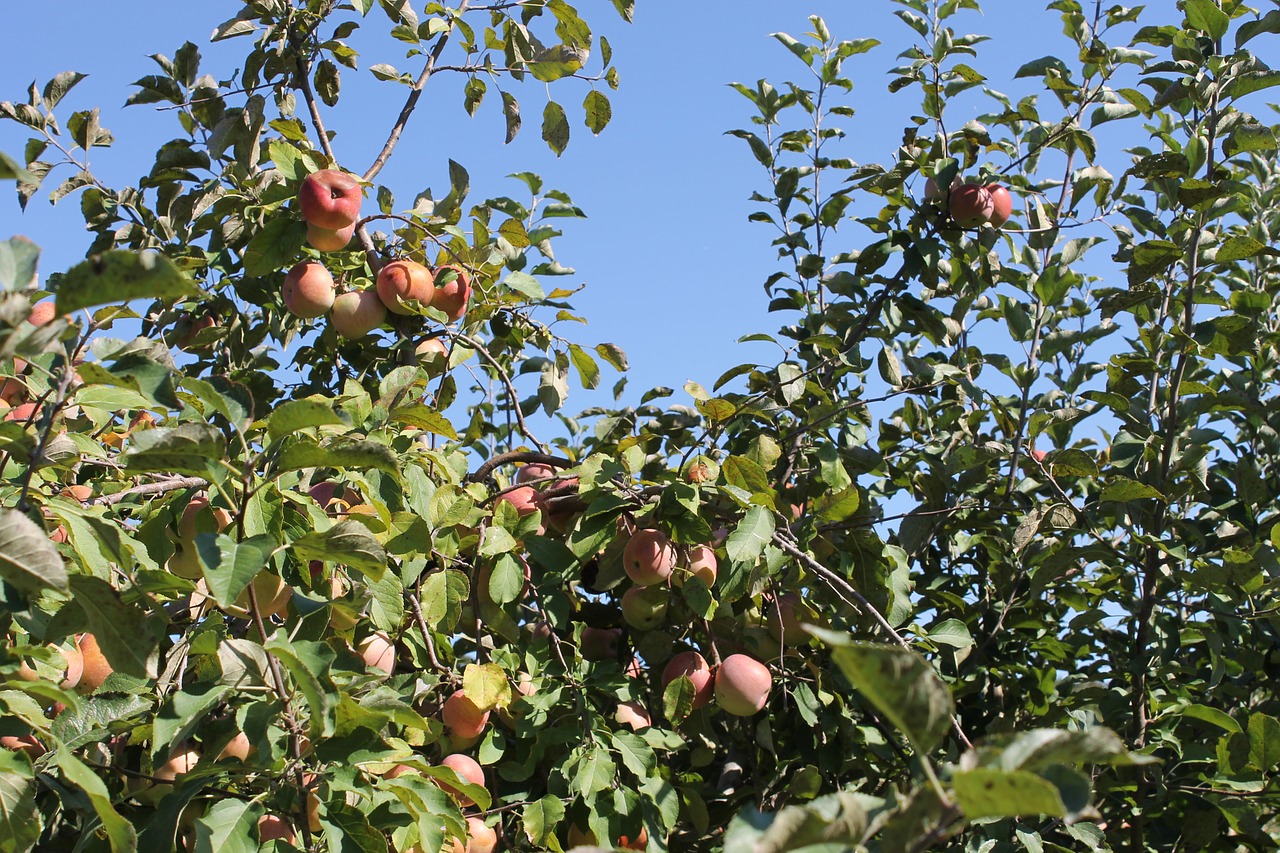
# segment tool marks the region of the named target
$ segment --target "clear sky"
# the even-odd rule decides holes
[[[804,80],[805,69],[768,34],[783,30],[799,37],[809,28],[807,15],[820,13],[838,38],[878,38],[884,44],[845,65],[857,86],[848,100],[858,113],[841,124],[849,135],[842,153],[860,162],[889,163],[908,116],[919,109],[915,92],[888,96],[889,71],[915,34],[891,14],[898,7],[887,0],[695,0],[638,0],[635,24],[625,25],[606,1],[578,2],[582,15],[612,43],[622,88],[610,94],[614,121],[596,138],[583,126],[580,106],[588,84],[564,80],[549,89],[568,109],[573,136],[565,156],[556,159],[539,137],[544,87],[534,81],[513,89],[524,104],[525,128],[512,144],[503,146],[499,104],[493,91],[474,120],[462,111],[461,77],[443,74],[432,80],[389,168],[379,176],[404,208],[427,185],[440,197],[447,188],[447,162],[451,157],[469,168],[475,200],[522,189],[504,175],[529,169],[570,194],[590,219],[566,223],[556,254],[578,273],[553,284],[588,285],[573,303],[591,325],[565,334],[583,343],[614,341],[627,350],[633,368],[628,398],[634,402],[644,388],[696,379],[709,387],[725,369],[753,357],[774,362],[773,350],[733,344],[744,333],[776,331],[784,315],[767,315],[762,282],[777,268],[770,227],[746,222],[752,190],[762,187],[763,173],[742,142],[723,133],[749,124],[750,106],[727,82]],[[147,53],[172,54],[187,38],[201,47],[204,72],[228,79],[244,40],[208,45],[208,34],[241,6],[231,0],[64,0],[54,20],[14,28],[0,57],[0,99],[24,100],[27,86],[70,68],[89,74],[59,109],[63,118],[75,109],[102,106],[102,123],[117,136],[113,149],[95,149],[93,163],[109,183],[131,182],[146,170],[158,145],[177,134],[174,115],[139,106],[121,109],[129,83],[156,70]],[[343,70],[344,101],[330,121],[340,164],[359,174],[371,163],[407,91],[403,86],[373,81],[367,67],[385,61],[416,75],[422,59],[405,59],[403,45],[355,36],[361,71]],[[966,11],[952,21],[957,30],[992,35],[972,64],[988,75],[992,87],[1012,95],[1034,91],[1039,81],[1011,79],[1020,64],[1052,52],[1070,52],[1057,15],[1033,0],[986,0],[984,16]],[[46,192],[71,172],[58,173],[23,215],[12,197],[0,199],[0,236],[24,232],[46,249],[41,272],[63,270],[83,255],[87,242],[73,198],[51,209]],[[0,150],[20,158],[26,136],[17,124],[0,123]],[[366,22],[369,35],[385,31],[385,18],[375,10]],[[589,402],[576,386],[566,408],[574,413]],[[1174,0],[1157,0],[1149,6],[1172,9]],[[976,112],[948,120],[957,127]],[[602,387],[617,378],[606,367]]]

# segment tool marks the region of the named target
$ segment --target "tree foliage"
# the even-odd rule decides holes
[[[1234,0],[1187,0],[1170,20],[1139,7],[1050,3],[1077,53],[1027,62],[1009,84],[1038,83],[1041,93],[1010,98],[980,72],[982,37],[954,29],[978,0],[894,0],[910,41],[888,86],[913,115],[885,165],[850,161],[839,124],[857,122],[846,63],[881,46],[834,36],[816,15],[807,34],[774,36],[798,61],[799,82],[734,84],[754,113],[740,137],[762,168],[751,219],[770,229],[779,264],[766,283],[779,357],[686,385],[690,406],[663,387],[569,417],[570,383],[593,389],[627,362],[618,346],[563,337],[574,312],[552,241],[583,211],[532,173],[515,174],[520,196],[471,200],[468,169],[448,163],[449,188],[396,190],[376,182],[434,77],[461,81],[465,112],[500,108],[511,141],[529,88],[585,96],[580,112],[546,100],[540,137],[560,155],[575,121],[601,133],[618,79],[608,43],[564,0],[462,5],[254,0],[213,34],[246,45],[236,77],[219,81],[189,41],[135,84],[129,105],[162,104],[181,126],[135,186],[109,187],[88,168],[91,149],[115,142],[94,109],[63,109],[81,74],[65,72],[0,113],[32,130],[23,162],[0,158],[23,206],[40,191],[77,199],[93,237],[84,262],[39,282],[36,247],[18,236],[0,245],[0,626],[7,639],[0,665],[0,849],[446,850],[485,823],[508,850],[559,850],[597,842],[650,850],[800,851],[1273,849],[1279,841],[1280,710],[1275,694],[1277,499],[1277,192],[1274,128],[1251,115],[1280,78],[1252,50],[1280,30],[1280,10],[1259,15]],[[314,172],[336,168],[326,123],[342,119],[342,71],[359,67],[350,35],[378,20],[415,69],[374,61],[369,73],[408,92],[382,151],[360,177],[367,198],[352,242],[335,252],[311,249],[298,191]],[[438,287],[472,287],[461,317],[421,300],[358,339],[291,312],[282,291],[287,271],[302,259],[321,260],[344,292],[368,292],[393,258],[433,269]],[[1017,202],[1009,223],[961,228],[952,201],[965,183],[1009,188]],[[528,425],[537,410],[558,417],[565,434],[543,442]],[[1134,144],[1112,147],[1101,125],[1127,128]]]

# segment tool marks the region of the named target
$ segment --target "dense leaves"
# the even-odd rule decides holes
[[[1007,84],[1033,86],[1014,100],[983,72],[982,37],[952,27],[978,0],[896,0],[907,43],[889,85],[909,112],[901,145],[886,164],[854,164],[842,149],[851,63],[880,57],[875,40],[840,41],[817,16],[805,36],[774,35],[805,72],[800,83],[735,85],[755,114],[741,138],[763,171],[751,219],[772,229],[780,268],[760,274],[781,323],[777,364],[748,363],[686,385],[690,406],[663,387],[570,417],[566,401],[628,365],[617,345],[564,339],[558,320],[575,318],[552,242],[583,211],[532,173],[514,174],[520,194],[472,202],[467,167],[450,161],[444,191],[377,185],[403,124],[357,181],[334,161],[322,123],[343,121],[342,81],[360,68],[350,34],[377,23],[395,43],[369,73],[406,94],[400,122],[412,120],[422,86],[460,77],[463,110],[502,109],[508,142],[521,130],[521,98],[546,89],[541,138],[563,155],[574,121],[605,131],[618,78],[607,38],[563,0],[462,9],[365,0],[348,5],[252,2],[212,35],[245,45],[235,79],[217,80],[189,41],[134,85],[130,105],[163,104],[181,128],[134,187],[107,187],[81,156],[114,140],[92,108],[63,115],[81,74],[65,72],[0,113],[31,131],[24,167],[0,157],[23,206],[61,169],[53,200],[77,199],[93,238],[84,262],[39,282],[36,247],[16,237],[0,245],[0,597],[0,849],[446,850],[466,835],[520,851],[591,845],[682,851],[1275,849],[1280,712],[1274,691],[1280,442],[1273,425],[1277,370],[1275,130],[1242,109],[1278,79],[1251,51],[1280,29],[1236,2],[1187,1],[1172,20],[1142,8],[1050,4],[1077,52],[1027,62]],[[431,289],[390,299],[382,270],[393,260],[412,261]],[[559,417],[566,434],[545,440],[528,423],[536,410]],[[312,210],[334,202],[351,231],[316,227]],[[1110,149],[1092,130],[1129,126],[1132,140]],[[353,299],[373,308],[368,330],[352,330]],[[306,259],[327,271],[318,284],[289,272]],[[564,108],[575,86],[586,90],[579,119]]]

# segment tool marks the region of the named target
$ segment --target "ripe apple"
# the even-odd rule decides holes
[[[517,484],[526,484],[532,481],[549,479],[555,476],[556,470],[553,466],[542,463],[529,463],[519,468],[516,473],[515,480]]]
[[[494,503],[510,503],[516,510],[520,517],[525,517],[541,510],[541,498],[539,492],[531,486],[521,486],[502,493]]]
[[[634,533],[624,548],[623,559],[624,570],[634,583],[641,586],[650,586],[664,581],[671,575],[677,561],[677,553],[667,536],[661,530],[645,529]]]
[[[314,261],[302,261],[292,267],[285,278],[282,291],[282,299],[287,310],[299,318],[312,319],[322,316],[332,307],[336,296],[333,276],[324,265]]]
[[[467,819],[468,838],[465,845],[458,839],[454,839],[452,843],[452,853],[493,853],[497,845],[497,835],[494,829],[486,825],[481,818],[470,816]]]
[[[225,758],[234,758],[242,762],[246,762],[255,750],[245,732],[236,732],[219,753],[215,760],[221,760]]]
[[[463,269],[452,265],[444,265],[436,269],[434,293],[431,298],[431,306],[440,310],[452,321],[460,319],[465,312],[471,292],[470,277]]]
[[[45,300],[32,306],[26,321],[35,326],[41,326],[51,321],[56,316],[55,303],[53,300]]]
[[[331,309],[331,322],[334,329],[340,336],[352,339],[362,338],[386,321],[387,309],[375,291],[369,290],[349,291],[336,296]]]
[[[675,583],[682,586],[687,577],[697,577],[708,587],[714,586],[718,573],[718,559],[712,546],[705,544],[700,544],[690,547],[687,553],[687,564],[682,571],[677,572],[672,576]]]
[[[160,767],[155,769],[151,776],[163,783],[171,783],[179,777],[192,771],[200,760],[200,752],[188,745],[180,748]],[[146,791],[148,801],[156,802],[171,791],[171,784],[156,784]]]
[[[291,824],[283,817],[272,814],[262,815],[258,822],[259,843],[263,844],[273,840],[282,840],[292,844],[296,838],[296,834]]]
[[[172,337],[174,346],[185,351],[195,351],[208,349],[210,343],[194,344],[195,340],[200,333],[207,329],[214,328],[218,322],[217,316],[209,311],[198,314],[187,313],[181,316],[175,324]]]
[[[394,675],[396,667],[396,655],[394,643],[386,632],[376,631],[367,637],[359,644],[357,651],[363,658],[368,668],[380,670],[388,677]]]
[[[261,615],[264,620],[277,615],[283,616],[292,598],[293,589],[280,576],[266,570],[257,572],[251,584]],[[245,589],[232,605],[221,606],[224,612],[239,618],[247,618],[251,617],[249,591]]]
[[[26,400],[28,390],[24,381],[19,378],[25,371],[29,364],[25,360],[14,357],[12,365],[12,378],[6,377],[0,377],[0,401],[13,406]]]
[[[197,535],[208,532],[220,532],[228,527],[232,520],[232,515],[227,509],[220,507],[211,507],[209,497],[202,495],[198,495],[187,501],[178,524],[178,536],[183,543],[193,543]]]
[[[464,690],[459,689],[449,696],[442,705],[441,718],[451,735],[462,738],[473,738],[482,733],[489,719],[489,711],[478,708],[465,694]]]
[[[618,704],[615,714],[615,720],[620,724],[626,725],[636,731],[652,726],[651,717],[646,707],[640,701],[629,701]]]
[[[72,484],[61,490],[59,495],[73,499],[83,504],[92,499],[93,495],[93,490],[91,486],[84,484]]]
[[[993,202],[993,211],[988,221],[993,228],[1001,228],[1010,218],[1012,211],[1012,198],[1008,189],[1001,185],[992,184],[986,186]]]
[[[966,228],[974,228],[990,221],[995,210],[995,202],[987,187],[976,184],[963,184],[952,191],[949,204],[949,208],[952,219],[960,226]]]
[[[359,182],[352,174],[334,169],[325,169],[308,175],[303,181],[299,190],[299,203],[302,215],[308,224],[321,228],[335,230],[345,228],[358,220],[362,198],[362,194]]]
[[[24,423],[31,421],[36,417],[39,411],[39,405],[36,403],[24,403],[11,407],[5,415],[5,421],[13,421]]]
[[[311,246],[319,251],[326,252],[339,251],[347,247],[354,235],[355,223],[350,224],[340,229],[326,229],[307,223],[307,241]]]
[[[484,772],[479,763],[469,756],[459,753],[453,753],[442,758],[441,764],[455,771],[463,781],[480,786],[485,786],[485,777]],[[435,783],[456,799],[460,806],[467,806],[474,805],[474,801],[443,781],[436,778]]]
[[[748,655],[735,654],[723,659],[715,675],[715,696],[718,705],[728,713],[738,716],[751,716],[761,710],[767,702],[772,686],[772,677],[766,666]]]
[[[47,751],[43,744],[32,735],[22,735],[20,736],[6,736],[0,737],[0,746],[13,751],[26,753],[33,762]]]
[[[103,655],[95,636],[90,633],[85,633],[77,639],[83,662],[82,676],[77,686],[78,693],[88,694],[98,689],[112,673],[113,669]]]
[[[448,365],[448,346],[440,337],[431,337],[423,341],[416,346],[415,351],[419,364],[429,377],[437,377],[444,373]]]
[[[420,263],[405,258],[388,264],[379,271],[376,281],[376,290],[379,298],[390,312],[401,315],[409,315],[415,313],[408,303],[414,302],[423,307],[431,304],[435,290],[434,280],[431,271]]]
[[[710,701],[713,689],[711,669],[702,655],[694,651],[686,651],[674,655],[665,666],[662,673],[662,684],[664,692],[672,681],[683,675],[689,677],[694,687],[693,709],[702,707]]]
[[[584,659],[590,661],[600,661],[616,659],[622,632],[620,628],[598,628],[589,626],[584,628],[581,637],[581,654]]]
[[[579,513],[573,502],[566,500],[562,501],[561,498],[571,498],[573,493],[577,492],[580,478],[574,477],[556,479],[546,490],[551,493],[558,493],[543,497],[544,515],[548,526],[560,533],[567,533]]]
[[[643,631],[653,630],[664,623],[669,601],[669,591],[661,586],[635,586],[627,590],[623,595],[621,601],[621,608],[624,620],[633,628]]]

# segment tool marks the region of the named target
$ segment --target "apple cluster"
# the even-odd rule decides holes
[[[947,194],[942,192],[933,178],[928,178],[925,187],[925,199],[944,203],[953,221],[964,229],[977,228],[985,224],[997,229],[1002,228],[1008,221],[1012,213],[1012,196],[1007,188],[999,184],[984,184],[955,181]]]
[[[386,263],[378,272],[374,289],[339,291],[332,275],[325,265],[315,260],[302,260],[287,272],[281,297],[287,310],[299,318],[314,319],[329,314],[333,329],[343,338],[360,339],[384,323],[390,314],[412,315],[416,306],[429,306],[442,312],[452,322],[464,316],[471,291],[470,275],[458,266],[443,265],[434,270],[407,258]],[[311,247],[323,252],[341,250],[349,244],[359,220],[362,192],[357,178],[338,169],[325,169],[308,175],[302,182],[298,199]],[[427,356],[429,370],[443,370],[444,344],[436,338],[430,338],[419,347],[419,356]]]

